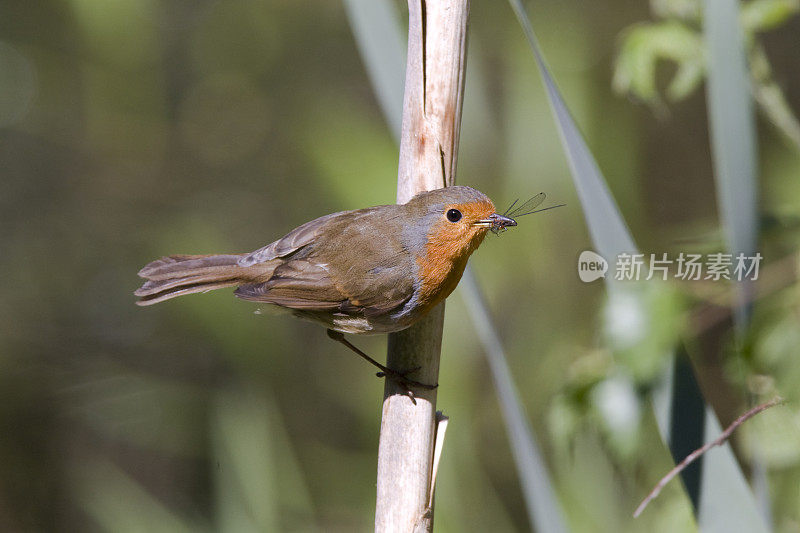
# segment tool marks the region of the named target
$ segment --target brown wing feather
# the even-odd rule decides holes
[[[256,262],[277,256],[284,258],[267,282],[240,286],[234,294],[243,299],[274,304],[297,310],[329,310],[350,315],[378,316],[401,306],[414,295],[414,283],[412,273],[414,266],[412,256],[397,239],[386,239],[389,229],[384,225],[402,214],[398,206],[380,206],[361,210],[337,213],[310,222],[298,228],[282,239],[256,251],[239,261],[240,266],[250,261]],[[322,233],[336,238],[316,239]]]
[[[277,267],[269,280],[263,283],[242,285],[234,293],[237,297],[251,301],[270,303],[293,309],[337,309],[348,297],[339,291],[331,279],[327,269],[322,265],[303,260],[290,260]]]
[[[414,270],[415,266],[412,253],[404,246],[402,239],[394,238],[398,228],[405,232],[402,207],[393,205],[356,211],[348,217],[336,221],[331,228],[339,238],[317,243],[308,259],[328,258],[330,277],[336,280],[336,288],[347,300],[351,307],[368,316],[378,316],[401,306],[413,296],[415,288]]]
[[[238,264],[241,266],[248,266],[259,263],[286,256],[314,242],[325,226],[341,216],[350,212],[337,212],[310,221],[296,228],[280,239],[249,254],[239,260]]]

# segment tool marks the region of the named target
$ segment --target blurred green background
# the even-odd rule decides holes
[[[395,201],[397,151],[361,63],[342,4],[328,1],[46,0],[32,2],[1,0],[0,5],[0,281],[0,531],[352,531],[372,528],[382,383],[364,363],[327,339],[320,327],[266,311],[220,290],[143,309],[133,305],[138,269],[153,258],[174,253],[245,252],[275,240],[295,226],[326,213]],[[615,359],[604,343],[604,292],[601,283],[583,284],[576,275],[577,256],[591,244],[534,63],[518,24],[505,3],[473,0],[458,182],[485,191],[499,207],[542,191],[564,208],[525,218],[515,230],[487,239],[471,262],[489,300],[530,420],[536,431],[569,524],[577,531],[677,531],[692,527],[691,507],[677,482],[636,522],[629,515],[672,462],[642,401],[664,354]],[[680,102],[644,102],[646,89],[628,97],[613,91],[615,61],[631,25],[654,19],[649,4],[625,0],[602,3],[545,0],[531,6],[531,15],[550,66],[603,171],[639,246],[647,253],[721,250],[703,88],[683,91]],[[753,395],[781,392],[791,403],[753,422],[736,443],[746,467],[749,449],[758,447],[768,471],[776,530],[800,532],[800,413],[790,405],[800,389],[798,290],[793,270],[778,262],[795,254],[800,236],[800,162],[796,145],[774,117],[762,114],[759,125],[763,274],[779,288],[757,306],[743,357],[731,355],[729,329],[693,346],[702,389],[719,393],[709,400],[726,426]],[[437,490],[436,526],[439,531],[508,531],[529,529],[520,488],[487,369],[458,291],[447,305],[438,405],[451,419]],[[796,5],[758,39],[789,108],[800,109]],[[662,336],[674,336],[687,311],[720,291],[701,283],[660,301]],[[677,69],[664,60],[649,74],[661,92]],[[386,348],[384,336],[351,339],[380,360]]]

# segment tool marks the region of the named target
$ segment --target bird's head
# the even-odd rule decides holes
[[[406,247],[415,254],[419,286],[418,303],[432,307],[450,294],[460,279],[470,255],[480,244],[489,230],[498,230],[517,225],[514,220],[497,213],[494,205],[486,195],[470,187],[456,186],[420,193],[401,207],[405,217],[402,234],[402,239]]]
[[[462,186],[455,186],[421,193],[406,204],[418,223],[413,225],[415,231],[423,234],[427,255],[435,253],[452,260],[465,259],[478,247],[489,230],[497,231],[507,227],[516,226],[516,221],[511,218],[498,214],[492,201],[483,193],[470,187]]]

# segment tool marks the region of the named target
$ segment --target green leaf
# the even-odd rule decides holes
[[[764,49],[759,43],[752,47],[749,54],[751,75],[754,83],[753,95],[759,106],[760,111],[765,115],[771,124],[791,142],[796,149],[800,149],[800,124],[789,105],[781,88],[773,77],[771,68]]]
[[[702,6],[700,0],[650,0],[651,8],[656,15],[662,18],[672,18],[695,23],[700,21],[702,17]]]
[[[692,29],[681,22],[669,21],[661,23],[634,25],[623,33],[622,42],[615,66],[613,86],[616,91],[630,94],[652,105],[661,105],[655,82],[656,76],[656,66],[659,61],[669,61],[676,64],[677,71],[667,91],[669,98],[677,101],[686,97],[699,85],[705,72],[704,65],[705,52],[701,37]]]
[[[740,20],[746,34],[766,31],[777,27],[783,24],[800,10],[800,1],[796,0],[753,0],[742,5],[740,15]]]

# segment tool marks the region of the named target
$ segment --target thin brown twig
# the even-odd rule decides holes
[[[634,512],[632,517],[636,518],[642,513],[649,503],[659,495],[664,486],[693,462],[713,447],[722,445],[741,424],[763,411],[783,402],[783,398],[777,397],[769,401],[761,404],[752,408],[740,416],[726,428],[718,438],[713,441],[708,443],[694,451],[667,473],[655,486],[643,501],[639,505]]]

